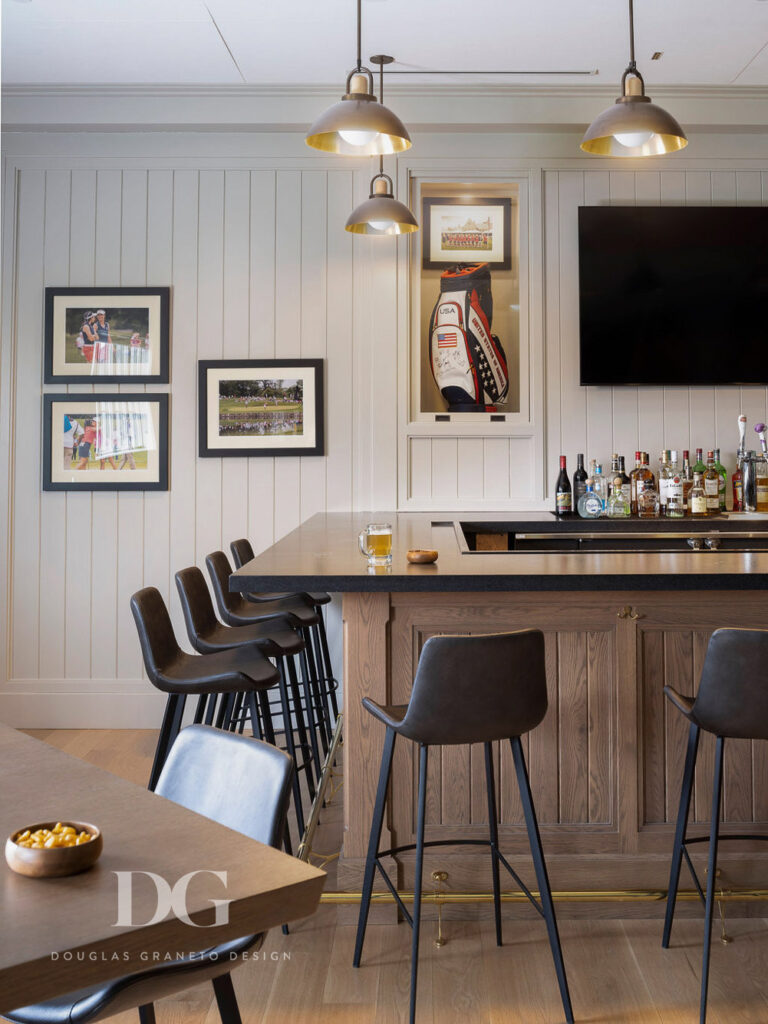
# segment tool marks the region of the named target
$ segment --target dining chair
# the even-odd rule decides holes
[[[180,732],[165,762],[155,793],[264,844],[279,848],[282,842],[294,768],[287,754],[257,739],[203,725],[192,725]],[[154,1001],[211,980],[222,1024],[242,1024],[230,972],[248,953],[259,949],[264,939],[264,933],[243,936],[176,960],[4,1014],[14,1024],[89,1024],[138,1007],[140,1024],[155,1024]]]

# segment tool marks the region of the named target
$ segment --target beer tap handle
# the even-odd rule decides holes
[[[768,456],[768,445],[766,441],[766,424],[761,422],[755,425],[755,431],[759,437],[763,454]]]

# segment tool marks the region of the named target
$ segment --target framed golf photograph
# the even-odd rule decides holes
[[[167,383],[169,379],[169,319],[170,289],[166,287],[106,288],[69,288],[47,287],[45,291],[45,332],[44,383],[83,383],[97,378],[104,383]]]
[[[303,456],[324,454],[323,361],[319,359],[286,359],[282,360],[204,360],[199,362],[199,455],[203,457],[246,456]]]
[[[423,197],[422,202],[423,269],[441,269],[457,263],[489,263],[494,270],[511,270],[511,199],[502,197],[476,198],[468,201],[453,197]]]
[[[43,395],[43,490],[59,491],[168,490],[168,396],[164,394],[120,394]]]

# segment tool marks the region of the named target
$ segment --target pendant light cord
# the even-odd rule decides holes
[[[630,0],[630,67],[634,72],[635,68],[635,4],[634,0]],[[359,0],[357,0],[357,5],[359,8]],[[359,35],[357,45],[359,48]]]
[[[362,60],[361,55],[362,51],[361,42],[361,21],[362,17],[361,6],[362,0],[357,0],[357,63],[356,70],[360,71],[362,67]]]
[[[383,107],[384,76],[384,63],[383,60],[379,66],[380,89],[379,102]],[[383,174],[383,153],[379,153],[379,174]],[[358,4],[361,2],[358,0]]]

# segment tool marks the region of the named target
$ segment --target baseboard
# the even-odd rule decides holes
[[[13,727],[27,729],[159,729],[165,704],[165,695],[153,689],[146,679],[102,680],[87,679],[39,680],[9,680],[0,691],[0,721]]]

